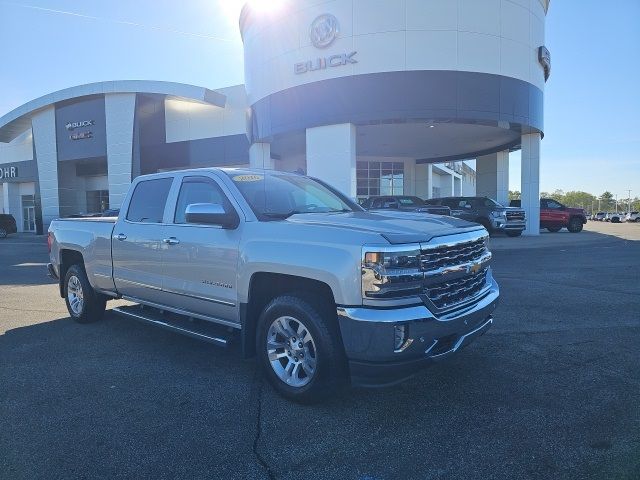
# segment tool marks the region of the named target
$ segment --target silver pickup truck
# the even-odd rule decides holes
[[[406,379],[427,364],[453,354],[489,329],[500,291],[491,273],[487,231],[481,226],[454,218],[404,212],[367,212],[328,184],[305,176],[274,171],[210,168],[141,176],[134,181],[117,218],[58,219],[49,227],[50,275],[59,280],[59,288],[72,318],[82,323],[101,319],[108,299],[123,299],[133,303],[112,309],[117,313],[220,345],[239,340],[244,357],[256,356],[269,382],[284,396],[302,402],[318,401],[345,382],[365,386],[388,385]]]

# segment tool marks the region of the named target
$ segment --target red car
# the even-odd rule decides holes
[[[551,232],[557,232],[566,227],[569,232],[576,233],[582,231],[583,225],[587,223],[586,215],[583,209],[567,207],[555,200],[542,198],[540,201],[540,227],[545,228]],[[520,206],[520,200],[512,200],[509,206]]]

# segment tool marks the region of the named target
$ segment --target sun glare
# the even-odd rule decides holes
[[[286,2],[286,0],[218,0],[218,3],[221,10],[226,18],[233,23],[238,21],[242,7],[246,4],[250,6],[254,11],[262,13],[270,13],[278,11]]]

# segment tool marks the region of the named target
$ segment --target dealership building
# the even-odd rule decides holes
[[[527,212],[527,234],[538,234],[540,147],[543,130],[543,91],[550,69],[550,56],[543,43],[548,0],[289,0],[270,12],[244,7],[239,21],[244,47],[245,85],[222,88],[197,86],[158,81],[108,81],[72,87],[37,98],[0,117],[0,211],[15,215],[20,231],[42,231],[54,217],[98,212],[121,205],[132,179],[139,175],[175,169],[214,166],[247,166],[305,173],[323,179],[352,198],[396,193],[423,197],[484,194],[506,204],[508,196],[509,152],[521,150],[521,177],[522,205]],[[465,160],[475,160],[475,170]]]

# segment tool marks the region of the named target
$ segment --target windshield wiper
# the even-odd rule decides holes
[[[286,219],[295,214],[305,213],[297,210],[292,210],[294,211],[284,212],[264,212],[262,215],[269,218],[280,219]]]

